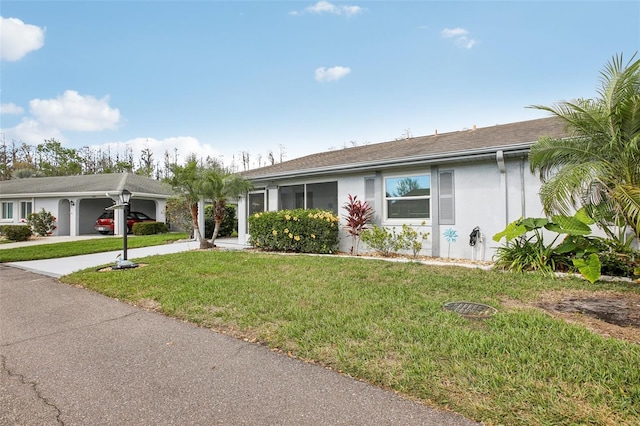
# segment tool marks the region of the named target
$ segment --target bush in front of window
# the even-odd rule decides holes
[[[132,231],[134,235],[152,235],[156,234],[165,233],[169,231],[169,230],[166,224],[162,222],[139,222],[132,225]]]
[[[429,233],[423,233],[416,230],[409,225],[403,224],[401,232],[397,233],[395,227],[392,227],[390,231],[386,228],[375,225],[361,234],[361,240],[371,249],[386,257],[390,256],[393,253],[398,253],[404,251],[411,251],[414,258],[418,255],[422,248],[422,241],[428,238]]]
[[[36,213],[31,213],[27,218],[27,223],[31,228],[35,234],[45,237],[46,236],[52,235],[53,231],[58,227],[55,224],[57,219],[49,212],[43,208],[40,212]]]
[[[249,217],[250,244],[257,248],[273,251],[311,253],[334,253],[338,244],[338,225],[339,217],[332,212],[318,209],[298,209],[294,210],[283,210],[275,212],[265,212],[257,213]]]
[[[2,233],[8,240],[17,242],[22,241],[27,241],[32,234],[32,230],[29,226],[17,225],[6,225],[2,227]]]

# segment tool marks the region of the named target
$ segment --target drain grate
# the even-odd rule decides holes
[[[493,307],[478,303],[459,301],[461,302],[449,302],[443,305],[444,309],[454,312],[466,317],[477,318],[485,318],[490,317],[498,311]]]

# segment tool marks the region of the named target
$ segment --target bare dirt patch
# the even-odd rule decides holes
[[[511,301],[505,301],[505,307],[526,307],[540,309],[555,317],[560,318],[568,322],[581,325],[595,333],[605,336],[624,340],[640,344],[640,295],[629,293],[603,292],[573,291],[562,291],[560,292],[548,292],[536,301],[527,304]]]

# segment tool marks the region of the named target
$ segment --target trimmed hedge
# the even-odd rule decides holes
[[[330,211],[315,209],[299,209],[295,210],[285,210],[274,212],[265,212],[257,213],[249,217],[250,244],[257,248],[268,250],[288,252],[317,253],[331,253],[336,250],[338,242],[338,225],[339,217]]]
[[[32,230],[30,226],[24,225],[6,225],[1,228],[2,232],[8,240],[19,242],[20,241],[26,241],[33,235]]]
[[[132,231],[134,235],[150,235],[169,232],[169,230],[166,224],[162,222],[139,222],[132,225]]]

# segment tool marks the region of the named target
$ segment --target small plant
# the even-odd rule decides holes
[[[397,235],[395,249],[396,251],[407,250],[411,252],[414,259],[417,257],[423,246],[423,241],[428,238],[430,234],[421,232],[406,224],[403,224],[401,233]],[[424,225],[423,221],[422,225]]]
[[[357,196],[348,195],[348,201],[343,205],[343,209],[347,211],[347,214],[343,216],[346,221],[346,225],[343,226],[352,238],[351,254],[357,255],[361,233],[368,229],[374,214],[374,209],[365,201],[357,200]]]
[[[387,230],[386,228],[375,225],[373,227],[362,232],[360,238],[368,247],[380,253],[383,256],[388,258],[395,249],[395,229],[392,231]]]
[[[393,253],[397,253],[401,251],[411,251],[415,259],[422,248],[422,243],[424,239],[428,238],[429,233],[423,233],[417,231],[409,225],[403,224],[401,233],[397,233],[395,227],[392,227],[391,230],[375,225],[370,229],[365,230],[361,236],[362,241],[369,247],[385,257],[389,256]]]
[[[31,213],[27,219],[27,223],[31,228],[35,234],[45,237],[46,236],[52,235],[53,232],[57,227],[55,223],[57,219],[49,212],[43,208],[40,212],[36,213]]]

